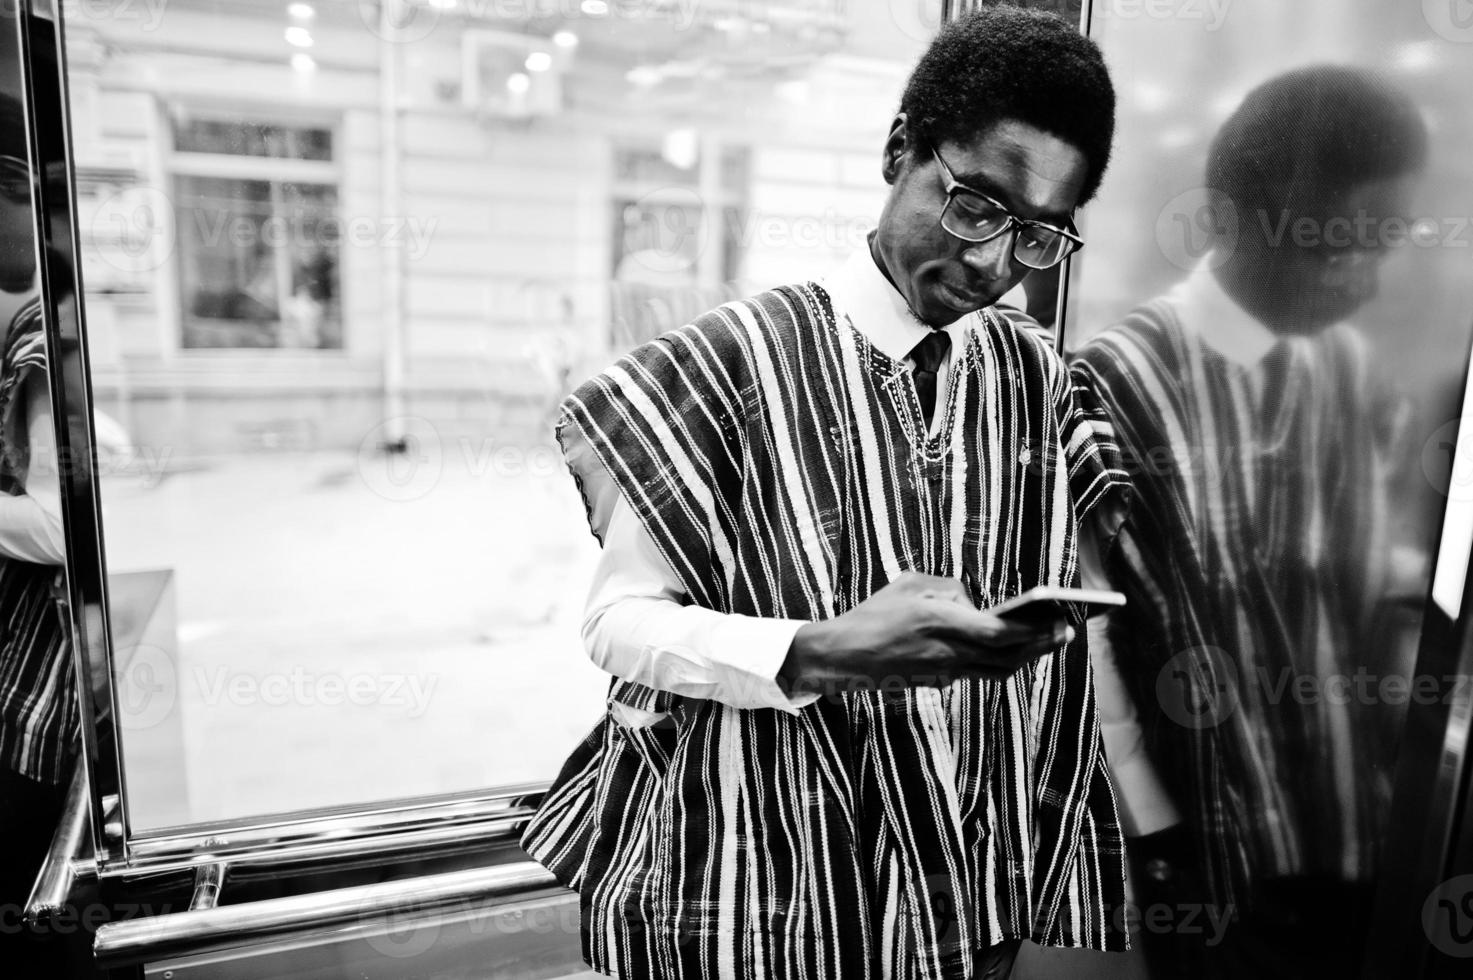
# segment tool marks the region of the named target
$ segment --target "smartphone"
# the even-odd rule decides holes
[[[1066,605],[1082,606],[1085,617],[1089,618],[1126,605],[1126,597],[1120,592],[1108,590],[1068,588],[1039,585],[984,611],[1009,620],[1042,628],[1069,617]]]

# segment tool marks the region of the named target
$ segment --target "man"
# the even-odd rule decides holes
[[[524,847],[581,894],[584,956],[598,972],[625,977],[837,978],[1006,976],[1021,939],[1048,945],[1124,948],[1108,914],[1123,898],[1123,862],[1110,785],[1101,756],[1085,640],[1062,622],[1024,628],[982,611],[1036,584],[1077,584],[1079,521],[1112,487],[1064,369],[1047,343],[989,308],[1032,269],[1052,267],[1079,244],[1070,219],[1100,184],[1113,134],[1114,94],[1097,48],[1060,18],[1001,6],[944,28],[913,71],[881,156],[889,194],[868,248],[822,284],[800,283],[725,306],[638,349],[567,399],[559,436],[604,549],[589,601],[584,637],[594,660],[614,675],[607,716],[570,758],[524,837]]]
[[[1374,615],[1390,550],[1385,537],[1387,453],[1396,414],[1377,390],[1365,340],[1344,322],[1376,293],[1379,263],[1405,236],[1409,185],[1425,156],[1426,134],[1415,106],[1367,72],[1315,66],[1281,75],[1252,91],[1212,141],[1205,180],[1218,202],[1215,248],[1187,280],[1084,345],[1073,366],[1080,383],[1097,395],[1136,485],[1132,505],[1108,560],[1129,603],[1112,624],[1113,659],[1098,641],[1090,653],[1121,670],[1100,669],[1100,713],[1143,903],[1200,904],[1236,918],[1223,943],[1215,930],[1144,937],[1156,976],[1305,976],[1353,972],[1364,933],[1381,819],[1387,810],[1393,745],[1386,711],[1335,685],[1361,671],[1378,678],[1398,670],[1375,645]],[[1306,678],[1318,696],[1301,696]]]

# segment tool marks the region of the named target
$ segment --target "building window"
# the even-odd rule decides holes
[[[184,348],[245,349],[272,348],[341,349],[343,345],[339,259],[342,233],[333,129],[326,127],[179,116],[175,120],[171,164]]]
[[[632,348],[742,293],[736,282],[742,259],[741,227],[746,208],[750,166],[747,147],[703,144],[691,130],[676,130],[659,145],[625,143],[615,147],[612,228],[611,341],[617,349]]]

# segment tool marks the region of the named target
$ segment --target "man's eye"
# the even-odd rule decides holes
[[[959,194],[953,199],[953,206],[960,216],[973,221],[984,222],[994,219],[998,214],[998,209],[982,199],[971,195]]]
[[[1048,247],[1055,237],[1053,233],[1041,228],[1026,226],[1020,232],[1020,244],[1026,247],[1040,249]]]

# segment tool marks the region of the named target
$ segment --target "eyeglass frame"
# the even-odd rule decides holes
[[[934,144],[928,144],[931,151],[940,168],[947,200],[938,221],[944,231],[956,238],[975,244],[988,242],[1010,232],[1015,232],[1008,252],[1010,257],[1030,269],[1041,271],[1057,266],[1070,256],[1084,247],[1085,242],[1076,232],[1040,221],[1020,218],[991,196],[961,183],[956,178]],[[962,191],[980,198],[998,209],[1006,219],[1001,228],[985,237],[975,239],[960,235],[945,226],[944,218],[957,193]],[[1070,244],[1055,261],[1045,266],[1032,265],[1017,254],[1018,237],[1014,229],[1037,227],[1060,235]]]

